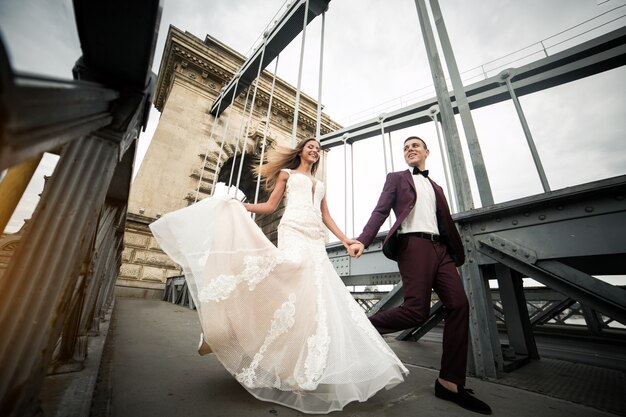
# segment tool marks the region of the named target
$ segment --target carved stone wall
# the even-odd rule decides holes
[[[243,146],[244,133],[248,131],[247,155],[241,177],[240,187],[250,200],[254,198],[255,178],[251,172],[251,156],[259,154],[267,117],[273,75],[266,71],[262,72],[251,119],[248,123],[253,86],[249,87],[250,92],[247,103],[245,89],[216,121],[209,111],[221,88],[229,82],[244,61],[243,56],[210,36],[203,41],[170,25],[159,72],[154,103],[161,114],[157,128],[131,189],[125,233],[125,248],[116,290],[119,295],[145,297],[160,297],[167,277],[179,274],[178,267],[159,249],[147,226],[162,215],[189,205],[210,195],[216,174],[227,182],[231,175],[234,150]],[[268,146],[290,146],[296,93],[295,87],[277,78],[268,129]],[[299,139],[315,135],[317,103],[305,94],[301,94],[297,134]],[[283,210],[279,210],[271,216],[257,216],[257,222],[275,243],[275,229]],[[322,115],[321,134],[341,128],[326,115]],[[240,155],[237,155],[232,177],[234,185],[239,172]],[[317,175],[321,180],[325,180],[325,154]],[[218,170],[218,157],[222,147],[221,169]]]

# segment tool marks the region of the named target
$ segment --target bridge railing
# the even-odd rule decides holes
[[[151,69],[161,7],[159,1],[143,0],[128,4],[117,1],[97,3],[75,0],[73,4],[83,54],[74,67],[74,81],[63,81],[13,72],[4,41],[0,41],[0,170],[8,170],[0,183],[2,230],[25,189],[24,172],[32,174],[43,152],[59,153],[60,157],[53,174],[47,182],[39,202],[16,247],[0,280],[0,416],[31,416],[40,413],[39,394],[46,374],[82,369],[87,353],[87,337],[97,334],[99,324],[112,301],[113,288],[121,260],[125,219],[137,137],[146,123],[155,79]]]

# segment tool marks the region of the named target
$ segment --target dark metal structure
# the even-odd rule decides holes
[[[87,354],[87,337],[98,330],[98,324],[111,301],[123,244],[123,232],[137,136],[147,121],[155,77],[151,69],[162,5],[156,0],[91,2],[83,0],[73,0],[82,53],[73,70],[75,81],[59,81],[13,72],[4,43],[0,41],[0,169],[12,169],[44,152],[58,152],[60,156],[56,169],[47,184],[27,229],[0,283],[0,416],[32,416],[39,413],[39,393],[46,372],[80,368]]]
[[[275,25],[268,31],[265,43],[256,48],[240,69],[238,73],[223,89],[216,99],[210,111],[217,118],[223,113],[231,103],[234,94],[235,97],[247,88],[257,76],[259,67],[264,70],[292,40],[301,32],[306,11],[307,24],[325,11],[328,7],[330,0],[295,0],[277,20]]]

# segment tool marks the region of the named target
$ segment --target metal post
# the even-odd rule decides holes
[[[514,75],[513,70],[509,69],[503,71],[499,74],[500,78],[506,83],[506,85],[516,109],[521,124],[534,162],[545,193],[551,191],[540,157],[537,150],[530,130],[522,108],[513,88],[510,80]]]
[[[355,214],[355,204],[354,195],[355,197],[354,188],[354,166],[353,143],[350,143],[351,166],[351,200],[352,222],[352,234],[354,237],[355,233],[355,224],[354,220]]]
[[[255,85],[252,98],[250,107],[250,111],[244,136],[244,141],[241,154],[241,158],[238,173],[236,184],[236,188],[239,189],[241,177],[243,169],[249,133],[251,122],[253,115],[254,108],[258,86],[261,77],[262,65],[265,52],[265,47],[267,43],[268,31],[263,34],[264,38],[264,42],[257,74],[255,81]]]
[[[379,124],[380,122],[381,137],[381,141],[383,149],[383,153],[385,172],[386,176],[389,172],[387,161],[387,153],[385,143],[384,121],[385,117],[384,113],[378,116]]]
[[[31,415],[24,409],[37,403],[34,399],[38,393],[66,314],[63,301],[71,294],[80,273],[80,268],[90,248],[93,236],[96,230],[98,215],[115,169],[120,145],[97,136],[75,140],[64,149],[53,175],[31,220],[32,225],[26,232],[20,245],[13,256],[5,273],[10,279],[0,280],[0,291],[7,302],[0,304],[0,415],[9,415],[9,410],[15,410],[22,415]]]
[[[237,137],[237,140],[230,173],[228,187],[228,194],[230,194],[230,188],[232,184],[233,176],[236,164],[237,157],[237,153],[239,149],[239,144],[243,130],[243,126],[245,118],[245,115],[247,108],[250,89],[248,86],[244,106],[242,112],[240,127]],[[235,190],[235,198],[237,194]]]
[[[445,25],[439,5],[438,0],[430,0],[431,7],[437,31],[453,87],[454,91],[454,95],[461,119],[477,183],[482,206],[494,205],[493,197],[484,161],[467,98]]]
[[[388,165],[387,160],[387,152],[385,144],[385,139],[384,124],[385,114],[383,113],[378,116],[379,124],[380,122],[381,136],[381,141],[383,149],[383,155],[385,171],[385,175],[388,175],[389,173]],[[392,215],[391,212],[388,218],[389,224],[390,230],[393,224]]]
[[[466,249],[470,255],[461,270],[464,288],[468,294],[472,308],[470,312],[470,324],[469,365],[477,376],[496,377],[497,373],[495,362],[497,354],[493,347],[493,343],[497,337],[497,333],[493,334],[491,330],[495,327],[490,305],[487,300],[488,294],[476,263],[473,258],[475,251],[472,244],[472,235],[462,228],[461,235],[465,242]],[[473,208],[473,201],[470,186],[452,106],[432,29],[429,18],[425,0],[415,0],[419,20],[425,44],[441,114],[441,120],[452,169],[452,177],[460,211],[466,211]]]
[[[235,98],[234,93],[231,102],[231,109],[229,112],[222,136],[222,139],[217,161],[215,171],[211,193],[211,195],[214,195],[218,177],[221,169],[220,165],[224,147],[227,135],[228,129],[230,125],[230,120],[233,112],[233,108],[232,103],[233,105]],[[240,74],[237,75],[237,80],[235,84],[235,91],[239,81]]]
[[[388,134],[388,142],[390,153],[390,157],[391,171],[394,172],[395,170],[393,155],[393,148],[392,144],[391,131],[389,131]]]
[[[453,212],[457,211],[456,203],[455,199],[454,186],[450,179],[450,173],[449,162],[446,157],[447,156],[447,152],[444,141],[442,139],[439,127],[439,123],[437,117],[439,113],[439,108],[435,105],[429,109],[430,113],[429,115],[435,124],[436,132],[439,144],[441,150],[442,164],[444,169],[444,173],[447,187],[449,191],[450,196],[450,204]]]
[[[318,94],[317,118],[316,123],[316,138],[319,142],[321,125],[322,101],[322,86],[323,64],[324,51],[325,15],[325,10],[322,14],[320,50],[319,69]]]
[[[203,161],[200,172],[196,194],[194,199],[194,203],[198,201],[199,195],[200,190],[203,176],[209,151],[210,144],[213,137],[214,132],[219,116],[214,117],[214,118],[211,130],[210,135],[207,141],[207,146],[205,151],[205,155]],[[221,99],[218,104],[217,111],[218,116],[219,114],[219,110],[221,106]]]
[[[488,76],[485,70],[484,65],[481,65],[481,69],[485,80],[486,78],[487,80]]]
[[[431,26],[428,16],[425,0],[415,0],[419,20],[426,48],[441,115],[442,126],[445,139],[448,145],[449,159],[451,161],[452,177],[455,184],[455,190],[460,211],[465,211],[473,208],[473,202],[470,185],[468,177],[460,141],[449,94]]]
[[[347,199],[348,201],[347,184],[347,141],[349,137],[349,133],[345,133],[342,138],[343,140],[344,165],[344,232],[347,236],[348,219],[347,221],[348,211],[348,204]]]
[[[274,72],[273,76],[272,85],[270,93],[268,105],[267,116],[265,125],[264,130],[262,147],[260,161],[260,166],[262,166],[266,147],[266,142],[271,116],[272,105],[274,92],[279,59],[280,55],[278,55],[276,59]],[[254,204],[258,203],[258,199],[261,177],[261,176],[257,174],[257,180],[254,200]],[[253,220],[256,216],[256,213],[253,214]]]
[[[296,147],[297,126],[301,88],[301,84],[303,64],[303,59],[305,46],[306,30],[307,23],[308,17],[308,12],[309,0],[306,0],[305,3],[304,16],[301,47],[300,55],[299,72],[298,77],[296,94],[294,112],[294,116],[292,134],[292,147]]]

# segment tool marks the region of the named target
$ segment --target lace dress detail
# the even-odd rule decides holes
[[[278,229],[278,248],[271,244],[238,201],[219,198],[208,198],[186,208],[165,215],[150,226],[162,249],[183,267],[191,295],[196,305],[205,340],[225,368],[256,398],[285,405],[306,413],[322,414],[341,409],[350,401],[364,401],[383,388],[389,388],[401,382],[407,370],[376,331],[344,285],[329,260],[325,248],[325,227],[322,222],[321,203],[325,193],[324,184],[305,175],[287,170],[286,207]]]
[[[237,380],[249,388],[254,388],[255,371],[263,357],[269,345],[280,336],[289,330],[294,324],[295,309],[294,305],[296,300],[295,294],[290,294],[288,299],[274,314],[269,333],[265,339],[263,344],[259,350],[255,355],[253,360],[249,367],[246,368],[236,375]]]

